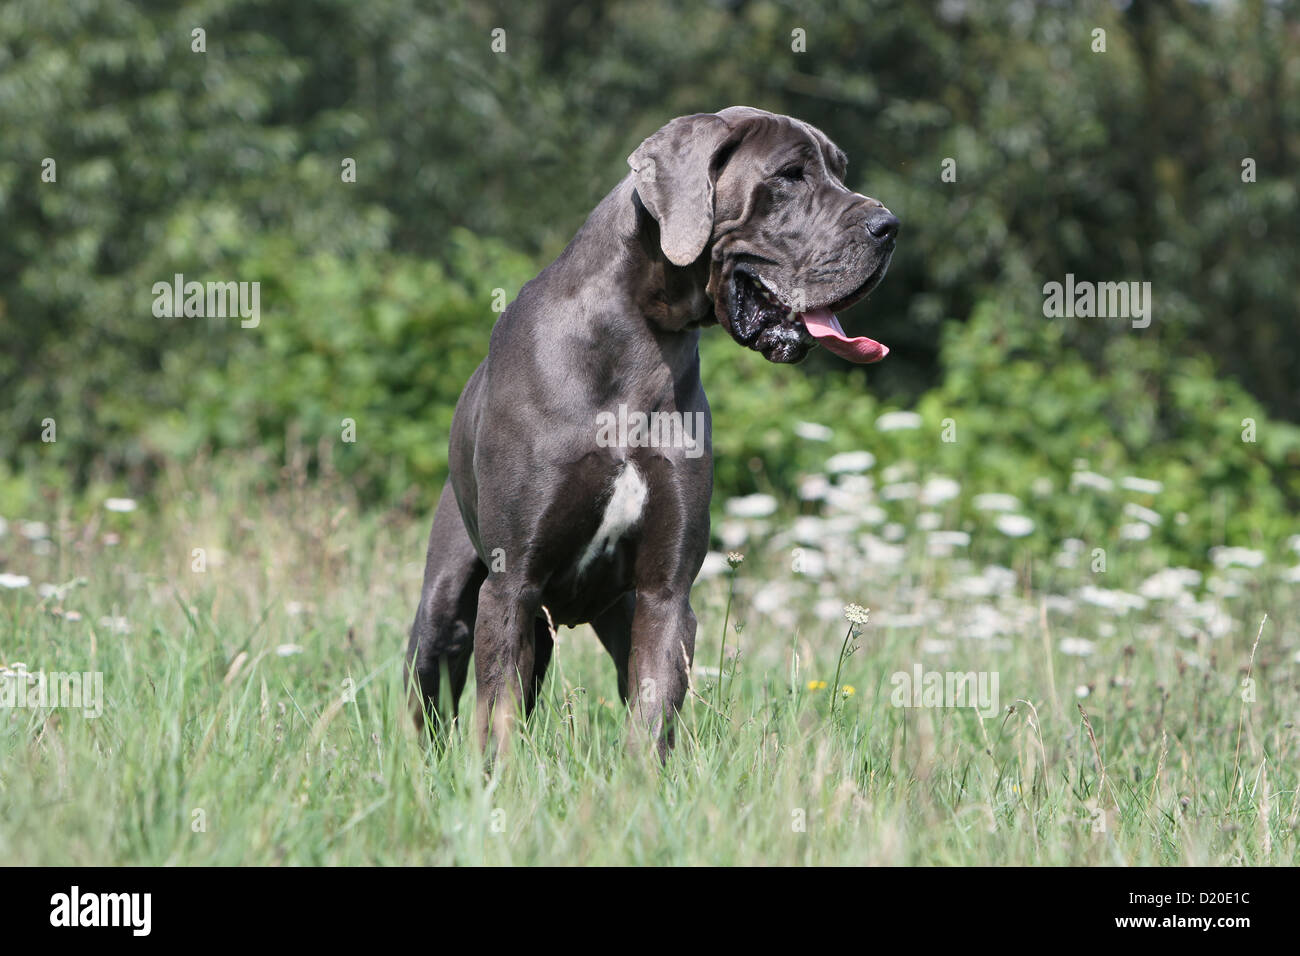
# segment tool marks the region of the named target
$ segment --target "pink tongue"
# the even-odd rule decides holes
[[[846,335],[836,316],[826,308],[807,311],[800,316],[808,332],[818,340],[830,352],[850,362],[865,364],[880,361],[889,353],[888,347],[868,337],[850,337]]]

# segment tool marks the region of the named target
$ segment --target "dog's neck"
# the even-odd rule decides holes
[[[709,258],[707,251],[688,267],[673,265],[660,248],[659,224],[644,206],[629,175],[602,200],[576,235],[561,260],[572,254],[578,261],[591,261],[589,256],[610,264],[621,274],[618,285],[630,298],[629,304],[658,334],[687,332],[715,322],[714,304],[706,289],[709,277]],[[610,235],[619,237],[618,247],[610,243]]]
[[[661,248],[659,224],[645,207],[628,178],[615,193],[627,192],[626,205],[633,211],[628,247],[638,261],[631,264],[631,275],[641,297],[641,310],[648,320],[667,331],[678,331],[716,323],[713,300],[707,293],[710,262],[707,250],[688,266],[677,266],[668,259]]]
[[[492,345],[520,334],[530,338],[533,350],[547,363],[550,350],[564,354],[567,370],[583,379],[594,403],[624,402],[644,410],[697,406],[700,398],[699,349],[700,326],[714,321],[713,303],[707,292],[709,260],[707,253],[686,268],[673,265],[660,250],[657,224],[641,203],[628,177],[604,198],[560,255],[523,289],[494,328]]]

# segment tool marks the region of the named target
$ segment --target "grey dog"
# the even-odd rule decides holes
[[[846,155],[820,131],[799,120],[743,106],[674,119],[643,142],[628,159],[632,171],[602,200],[561,255],[523,288],[492,330],[488,356],[467,383],[455,412],[449,447],[450,474],[433,521],[421,596],[406,657],[417,724],[442,724],[455,715],[473,655],[477,688],[476,727],[482,745],[504,746],[511,721],[533,706],[553,650],[551,626],[590,623],[615,663],[620,695],[631,711],[630,746],[644,735],[663,759],[672,744],[673,719],[687,693],[697,625],[688,597],[708,549],[712,466],[709,408],[699,374],[700,328],[717,322],[738,342],[776,363],[797,363],[817,344],[854,363],[878,362],[889,350],[871,338],[847,336],[835,316],[875,287],[890,264],[899,222],[880,202],[845,188]],[[638,421],[681,424],[661,430],[674,440],[649,442]],[[633,419],[633,429],[606,427],[615,413]]]

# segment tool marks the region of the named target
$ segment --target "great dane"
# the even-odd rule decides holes
[[[616,665],[619,694],[631,712],[630,747],[644,736],[664,759],[672,743],[672,722],[686,695],[697,630],[689,593],[708,549],[712,466],[709,407],[701,384],[698,345],[702,327],[718,323],[738,342],[775,363],[798,363],[817,344],[854,363],[878,362],[889,350],[871,338],[847,336],[834,314],[865,296],[886,274],[900,222],[882,203],[845,188],[846,156],[819,130],[798,120],[743,106],[676,118],[641,143],[628,159],[632,171],[604,198],[559,257],[523,288],[492,329],[489,353],[463,390],[450,432],[449,477],[434,516],[420,601],[406,655],[417,725],[454,718],[473,654],[477,688],[476,727],[482,747],[504,747],[512,720],[532,708],[553,651],[550,626],[590,623]],[[673,441],[646,441],[645,420],[668,425]],[[613,415],[633,428],[609,428]]]

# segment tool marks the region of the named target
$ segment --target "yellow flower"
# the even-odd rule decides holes
[[[851,685],[843,685],[841,689],[843,695],[845,698],[852,696],[856,693],[855,687]]]
[[[827,683],[823,680],[809,680],[806,685],[808,690],[819,690],[827,688]]]

